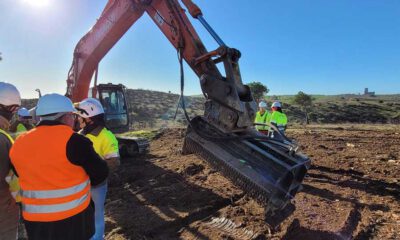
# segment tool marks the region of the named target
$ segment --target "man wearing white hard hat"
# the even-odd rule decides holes
[[[32,121],[31,119],[33,125],[35,126],[39,123],[40,119],[36,114],[36,106],[28,110],[30,115],[32,119]]]
[[[259,110],[256,114],[255,121],[255,123],[264,124],[265,124],[269,121],[270,115],[270,114],[267,109],[268,107],[267,103],[264,101],[260,101],[258,107],[259,105]],[[261,133],[266,134],[268,134],[268,126],[258,125],[256,125],[256,129]]]
[[[75,120],[75,109],[70,99],[59,94],[47,94],[40,98],[37,105],[36,114],[41,118],[37,127],[18,137],[10,151],[10,158],[19,176],[22,196],[22,213],[29,240],[69,239],[73,240],[78,239],[87,240],[94,235],[94,208],[90,193],[90,187],[104,182],[108,175],[108,168],[106,162],[96,153],[90,140],[72,130]]]
[[[10,186],[6,179],[9,175],[11,171],[11,162],[9,156],[9,152],[13,143],[13,139],[7,132],[9,128],[11,119],[18,109],[21,104],[21,100],[20,93],[14,85],[0,81],[0,239],[17,239],[17,230],[19,215],[19,209],[14,199],[10,190]]]
[[[74,104],[77,110],[77,114],[83,119],[83,128],[80,133],[84,135],[92,141],[95,150],[108,164],[110,169],[113,170],[120,164],[118,142],[114,134],[105,127],[105,116],[103,107],[97,99],[93,98],[87,98],[82,101]],[[100,240],[104,239],[105,222],[104,221],[104,206],[107,190],[107,180],[105,182],[96,187],[92,187],[91,190],[92,198],[95,204],[95,234],[90,240]]]
[[[280,102],[276,101],[271,105],[271,112],[270,123],[276,126],[280,133],[284,134],[286,129],[287,123],[287,116],[282,111],[282,106]],[[274,134],[274,130],[270,128],[269,135],[273,137],[278,137],[279,134]]]

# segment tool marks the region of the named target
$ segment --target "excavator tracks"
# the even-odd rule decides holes
[[[266,207],[266,214],[272,216],[281,214],[290,205],[290,201],[295,195],[300,188],[303,179],[310,165],[310,159],[304,155],[298,153],[287,144],[267,139],[259,140],[254,139],[246,140],[235,137],[231,140],[224,138],[225,134],[213,126],[209,124],[201,117],[196,117],[191,122],[186,135],[183,148],[183,153],[194,153],[200,156],[208,162],[253,198]]]
[[[119,144],[120,152],[121,157],[133,157],[147,153],[149,149],[149,141],[145,138],[136,137],[120,136],[118,134],[117,139]]]

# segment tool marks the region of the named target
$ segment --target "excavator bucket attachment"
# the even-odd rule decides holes
[[[295,148],[289,143],[269,139],[245,138],[240,138],[238,134],[230,139],[224,133],[208,123],[201,117],[196,117],[191,122],[186,134],[183,149],[183,153],[194,153],[200,156],[207,161],[215,168],[220,171],[249,195],[257,199],[257,201],[266,207],[266,216],[272,216],[282,214],[300,188],[302,182],[310,165],[310,159],[301,153],[297,153]]]

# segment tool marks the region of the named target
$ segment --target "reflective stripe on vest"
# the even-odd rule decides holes
[[[4,134],[10,141],[13,145],[14,141],[12,137],[5,131],[1,129],[0,128],[0,133]]]
[[[282,132],[284,132],[286,127],[286,125],[278,124],[280,125],[277,125],[278,130]]]
[[[31,191],[33,190],[27,191],[22,191],[22,196],[26,198],[38,199],[57,198],[65,197],[76,193],[81,191],[87,187],[90,183],[90,181],[88,180],[80,184],[67,188],[63,189],[51,190],[45,190]]]
[[[28,213],[40,214],[41,213],[54,213],[66,211],[73,209],[79,206],[89,199],[89,195],[90,197],[89,193],[87,193],[78,199],[70,201],[65,203],[57,204],[38,205],[28,204],[23,204],[22,206],[22,210]]]

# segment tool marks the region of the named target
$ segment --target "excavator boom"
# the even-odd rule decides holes
[[[205,20],[201,11],[191,0],[181,0],[193,17],[198,19],[220,46],[212,51],[207,50],[189,20],[184,10],[177,0],[109,0],[100,17],[92,28],[78,43],[75,49],[73,62],[68,74],[67,87],[67,95],[74,101],[80,101],[87,96],[93,74],[97,70],[99,62],[125,33],[144,13],[148,14],[178,52],[182,71],[182,59],[186,62],[199,78],[203,93],[206,98],[204,116],[195,118],[190,121],[183,149],[183,153],[196,153],[202,157],[266,206],[268,211],[274,214],[285,208],[298,190],[307,170],[310,160],[305,156],[296,152],[291,143],[274,141],[254,130],[253,123],[256,111],[256,105],[248,86],[243,85],[238,62],[241,55],[239,51],[226,45]],[[216,64],[223,64],[224,73],[220,72]],[[95,89],[92,95],[97,95]]]
[[[68,75],[67,86],[67,94],[74,102],[79,101],[86,97],[92,77],[97,68],[100,61],[133,24],[146,12],[161,30],[175,48],[179,51],[182,57],[199,77],[204,94],[213,101],[212,107],[219,110],[209,114],[208,118],[216,124],[221,125],[230,130],[241,130],[252,125],[256,109],[256,105],[251,95],[250,89],[242,84],[238,61],[240,54],[238,50],[222,46],[214,51],[208,52],[187,17],[177,0],[117,0],[110,0],[103,11],[101,16],[89,32],[80,40],[75,49],[73,63]],[[225,77],[221,75],[212,57],[219,57],[219,61],[223,62],[225,69]]]

